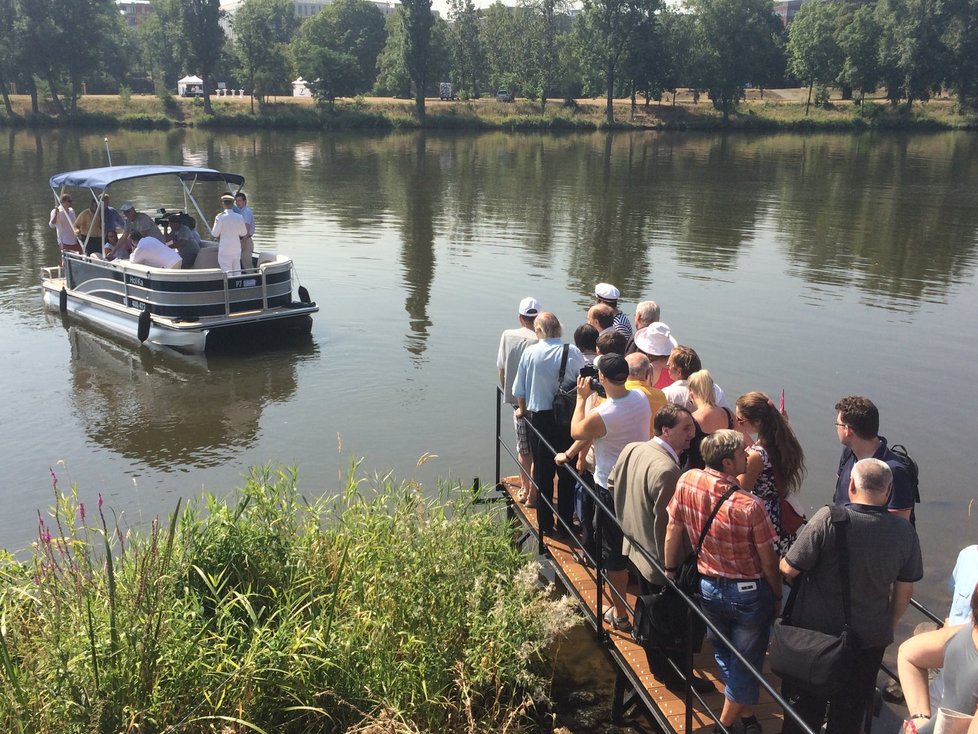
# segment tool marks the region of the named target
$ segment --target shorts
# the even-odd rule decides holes
[[[517,451],[520,456],[531,456],[531,451],[529,441],[529,430],[525,418],[518,418],[514,411],[514,425],[516,433],[517,445]]]

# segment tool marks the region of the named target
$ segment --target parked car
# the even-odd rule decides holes
[[[496,96],[497,101],[506,102],[513,102],[515,98],[511,92],[506,89],[501,89],[497,91]]]
[[[447,82],[443,82],[439,84],[439,95],[441,100],[454,100],[457,98],[452,84]]]

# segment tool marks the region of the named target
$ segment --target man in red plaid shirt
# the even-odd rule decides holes
[[[779,610],[781,589],[777,555],[774,544],[778,537],[761,500],[737,488],[721,506],[704,540],[697,564],[701,575],[701,607],[704,614],[751,664],[760,672],[767,649],[771,625]],[[736,476],[746,471],[746,454],[741,433],[723,428],[704,438],[700,449],[707,468],[690,470],[680,477],[673,497],[668,506],[669,521],[665,543],[666,576],[673,577],[682,560],[686,540],[694,547],[713,509],[729,489],[737,487]],[[740,720],[744,734],[760,734],[760,726],[751,708],[758,700],[759,682],[736,656],[709,631],[725,686],[725,700],[719,723],[728,729]]]

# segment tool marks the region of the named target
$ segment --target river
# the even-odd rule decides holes
[[[776,397],[784,388],[787,408],[807,454],[808,476],[801,498],[816,508],[831,497],[838,454],[833,405],[845,394],[867,394],[881,407],[883,435],[907,446],[921,467],[923,504],[917,510],[927,573],[918,595],[941,610],[947,603],[946,579],[958,549],[975,541],[974,489],[961,442],[973,434],[978,388],[970,369],[978,360],[976,267],[978,138],[969,133],[827,135],[612,134],[384,134],[114,132],[108,137],[113,162],[204,165],[243,174],[258,224],[255,249],[274,249],[294,257],[300,279],[320,305],[309,344],[257,355],[187,358],[126,346],[42,309],[39,270],[58,258],[47,218],[53,201],[46,181],[55,172],[106,164],[103,133],[7,130],[0,139],[0,336],[4,399],[0,401],[0,443],[5,461],[0,491],[0,544],[15,551],[33,540],[37,513],[52,503],[50,467],[63,488],[75,482],[84,501],[101,494],[135,525],[206,489],[221,495],[240,482],[250,466],[271,462],[298,465],[301,489],[311,495],[335,488],[356,457],[365,476],[388,473],[432,486],[438,477],[492,481],[495,359],[500,330],[514,326],[517,301],[531,293],[562,319],[568,334],[583,320],[596,281],[616,283],[630,316],[640,300],[655,299],[680,342],[693,346],[729,396],[756,388]],[[152,201],[148,190],[117,187],[114,203],[131,196],[142,208],[178,203]]]

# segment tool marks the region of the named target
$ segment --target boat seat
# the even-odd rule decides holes
[[[277,257],[276,253],[264,252],[258,253],[256,266],[259,268],[264,264],[276,262]]]
[[[218,245],[203,245],[200,250],[194,263],[193,269],[209,269],[218,268]]]

